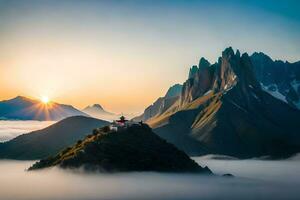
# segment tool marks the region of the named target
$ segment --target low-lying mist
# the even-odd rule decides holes
[[[0,161],[0,199],[13,200],[21,200],[25,199],[40,200],[55,200],[74,199],[78,200],[101,199],[171,199],[169,200],[209,199],[298,199],[300,194],[299,188],[300,184],[300,162],[297,160],[275,161],[268,161],[246,160],[242,161],[234,160],[213,160],[199,157],[194,159],[203,166],[208,165],[215,173],[231,173],[235,175],[235,178],[216,177],[210,177],[192,174],[174,174],[152,173],[130,173],[108,174],[87,174],[78,172],[66,171],[56,168],[39,171],[24,171],[34,162],[22,161]]]
[[[0,142],[3,142],[14,138],[21,134],[28,133],[32,131],[41,129],[46,127],[56,122],[52,121],[28,121],[14,120],[16,121],[10,120],[11,121],[5,120],[0,120]]]

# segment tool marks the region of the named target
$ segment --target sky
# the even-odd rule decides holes
[[[280,59],[292,62],[300,60],[300,3],[296,0],[275,1],[271,0],[240,1],[236,0],[184,1],[173,0],[167,1],[96,1],[56,0],[48,1],[18,0],[0,0],[0,100],[9,99],[19,95],[35,98],[47,96],[52,100],[60,103],[71,104],[80,109],[91,104],[98,103],[108,110],[117,113],[140,113],[159,97],[164,95],[170,86],[177,83],[183,83],[187,78],[189,67],[199,62],[200,57],[204,57],[214,63],[225,48],[229,46],[251,54],[255,51],[263,51],[274,59]]]

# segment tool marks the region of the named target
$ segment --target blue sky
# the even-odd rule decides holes
[[[74,0],[62,1],[0,0],[0,82],[5,92],[0,92],[0,99],[8,98],[20,94],[34,97],[42,95],[47,95],[58,101],[73,104],[78,107],[83,107],[87,104],[100,103],[112,110],[118,112],[123,111],[124,106],[130,112],[140,111],[160,96],[164,95],[169,86],[176,83],[181,83],[186,79],[189,67],[197,63],[202,56],[213,62],[220,56],[223,49],[230,46],[243,52],[263,51],[274,59],[287,60],[291,62],[300,60],[300,1],[278,1],[272,0],[240,1],[236,0],[186,1],[78,1]],[[129,86],[125,89],[116,93],[118,85],[125,84]],[[87,95],[92,97],[83,100]],[[16,77],[13,81],[10,77]]]

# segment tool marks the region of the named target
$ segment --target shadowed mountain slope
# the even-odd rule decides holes
[[[104,126],[108,124],[108,122],[88,117],[80,116],[76,116],[74,117],[70,117],[60,121],[46,128],[40,130],[34,131],[30,133],[21,135],[7,142],[0,144],[0,158],[5,159],[34,160],[44,158],[51,155],[58,153],[58,151],[73,144],[78,140],[90,133],[93,129]]]
[[[59,104],[54,102],[50,102],[45,104],[38,100],[35,100],[20,96],[9,100],[5,100],[0,102],[0,119],[15,120],[15,119],[20,120],[38,120],[42,121],[46,120],[51,121],[56,121],[72,116],[89,116],[85,113],[84,113],[69,105]]]
[[[218,154],[223,154],[243,158],[261,156],[284,157],[300,151],[300,136],[297,131],[300,130],[299,118],[300,120],[300,112],[287,103],[276,98],[261,88],[261,84],[257,79],[251,58],[246,54],[240,55],[238,50],[235,54],[231,48],[227,48],[222,54],[217,63],[211,64],[202,57],[199,63],[199,67],[192,67],[189,74],[189,78],[183,85],[180,97],[164,112],[147,120],[147,123],[154,128],[154,132],[167,140],[186,152],[191,155]]]
[[[255,74],[257,78],[262,84],[264,89],[275,97],[284,101],[288,103],[292,106],[296,108],[300,109],[300,61],[293,63],[286,62],[279,60],[273,60],[268,56],[261,52],[259,53],[255,53],[251,55],[251,60],[253,64]]]
[[[196,162],[192,160],[183,152],[179,150],[173,145],[168,143],[153,133],[151,129],[146,124],[140,125],[133,125],[125,129],[115,131],[111,131],[107,128],[103,128],[99,130],[92,135],[87,136],[83,141],[79,141],[73,146],[62,151],[55,156],[40,161],[33,165],[29,170],[40,169],[53,166],[58,166],[64,168],[77,168],[81,167],[86,170],[106,172],[148,171],[169,172],[187,172],[211,174],[211,171],[207,168],[200,167]]]

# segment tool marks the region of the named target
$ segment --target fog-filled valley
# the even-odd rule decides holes
[[[0,0],[0,200],[300,200],[300,11],[300,0],[286,0],[282,1],[260,0],[243,1],[239,0],[218,1],[204,0],[170,0],[158,1],[148,0],[74,1]]]
[[[180,199],[184,200],[193,199],[292,199],[298,199],[300,194],[298,187],[300,180],[300,160],[296,159],[291,160],[273,161],[249,160],[214,160],[207,157],[193,157],[201,166],[208,165],[216,174],[231,173],[236,177],[221,177],[217,176],[211,177],[193,174],[143,173],[127,173],[105,174],[84,173],[79,171],[66,171],[56,168],[29,172],[24,170],[32,165],[33,161],[18,161],[4,160],[0,161],[0,167],[1,173],[0,178],[1,186],[0,191],[1,195],[1,199],[13,200],[34,199],[44,200],[61,199],[140,199]]]
[[[240,160],[226,156],[208,155],[200,157],[192,157],[197,163],[203,167],[207,166],[218,176],[209,176],[193,174],[180,174],[148,172],[103,174],[99,173],[87,173],[80,170],[73,171],[69,170],[63,170],[56,167],[43,170],[31,171],[26,170],[36,161],[0,160],[0,166],[1,173],[0,178],[0,190],[1,198],[9,200],[37,199],[41,200],[64,199],[176,199],[208,199],[297,199],[300,194],[298,187],[300,183],[300,159],[298,155],[285,160],[260,160],[256,159]],[[4,133],[11,133],[13,129],[18,130],[11,137],[44,127],[51,124],[53,122],[23,121],[2,121],[1,131]],[[222,177],[221,175],[229,173],[235,177]]]
[[[25,121],[19,120],[15,120],[17,121],[11,120],[3,120],[5,121],[0,120],[0,142],[6,141],[14,138],[18,136],[19,135],[31,132],[32,131],[41,129],[51,125],[52,124],[56,122],[54,121],[33,121],[23,120]]]

